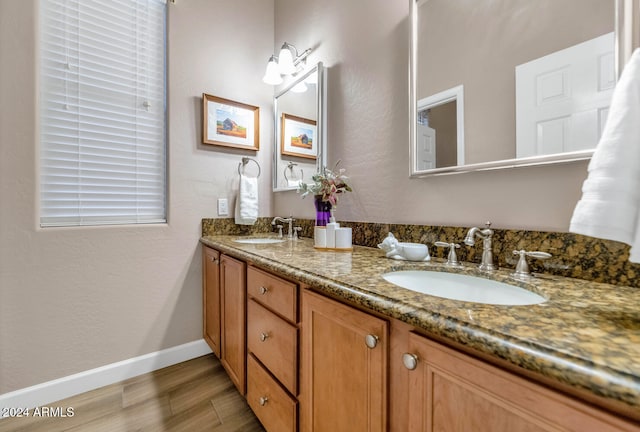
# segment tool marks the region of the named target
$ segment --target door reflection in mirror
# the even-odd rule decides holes
[[[415,152],[415,168],[419,171],[461,165],[465,164],[464,109],[464,87],[460,85],[422,99],[417,102],[417,123]]]

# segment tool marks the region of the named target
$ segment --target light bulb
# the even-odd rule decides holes
[[[278,64],[276,60],[275,56],[271,56],[268,62],[265,74],[263,78],[263,82],[267,84],[274,85],[282,84],[283,80],[280,74]]]
[[[297,93],[303,93],[307,91],[307,87],[304,81],[302,81],[298,83],[291,88],[291,91]]]
[[[296,69],[294,65],[293,54],[289,44],[285,42],[282,46],[281,50],[279,54],[278,61],[279,70],[282,75],[290,75],[294,73]]]

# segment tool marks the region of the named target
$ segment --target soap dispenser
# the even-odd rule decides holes
[[[336,248],[335,237],[335,230],[340,227],[340,224],[335,221],[335,216],[334,218],[333,213],[330,218],[330,222],[326,226],[326,248]]]

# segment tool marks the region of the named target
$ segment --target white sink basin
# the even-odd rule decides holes
[[[279,243],[284,242],[284,239],[274,238],[243,238],[239,239],[236,239],[232,241],[243,244],[268,244]]]
[[[463,274],[420,270],[408,270],[387,273],[382,275],[384,279],[391,283],[409,290],[448,299],[496,305],[530,305],[543,303],[547,299],[523,288],[492,280]]]

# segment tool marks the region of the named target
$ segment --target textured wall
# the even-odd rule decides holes
[[[0,1],[0,394],[132,357],[186,343],[201,338],[201,260],[199,243],[201,218],[215,215],[215,198],[233,195],[240,156],[255,154],[200,145],[201,112],[200,101],[203,92],[261,106],[261,150],[257,156],[263,168],[260,215],[270,215],[270,160],[272,140],[272,90],[260,81],[273,45],[273,2],[269,0],[188,0],[169,5],[169,224],[163,225],[53,229],[38,229],[37,138],[36,0]]]
[[[495,227],[551,231],[566,231],[586,173],[586,162],[538,167],[520,168],[409,180],[408,107],[408,18],[409,0],[275,0],[276,46],[285,40],[303,49],[313,47],[311,61],[323,61],[328,68],[328,129],[329,165],[340,159],[351,177],[355,192],[343,198],[337,207],[340,220],[456,226],[473,226],[491,220]],[[291,214],[301,217],[313,217],[312,200],[301,201],[296,192],[281,192],[274,196],[275,214]]]

